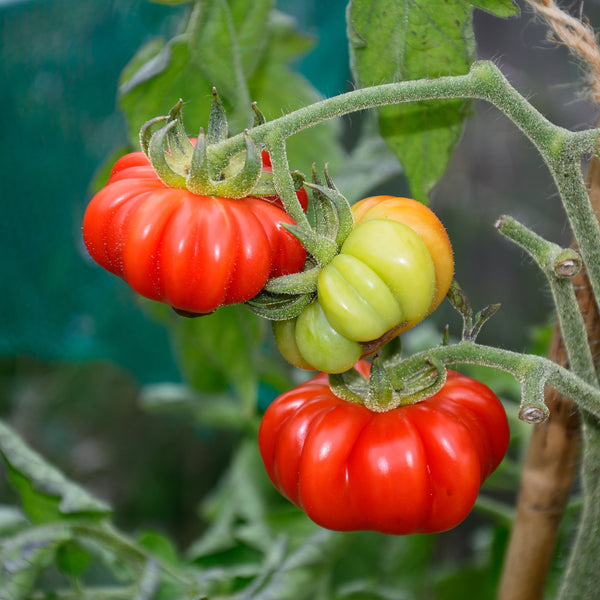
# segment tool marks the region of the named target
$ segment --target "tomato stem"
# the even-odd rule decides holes
[[[535,261],[548,279],[558,314],[562,334],[568,356],[570,368],[574,373],[592,385],[598,385],[592,356],[588,341],[586,328],[569,274],[574,275],[578,272],[577,266],[581,261],[578,253],[571,249],[564,249],[538,235],[511,217],[504,216],[495,224],[499,231],[509,239],[525,250]]]
[[[491,61],[478,61],[473,64],[468,75],[405,81],[355,90],[310,105],[254,128],[251,133],[257,145],[266,142],[269,147],[284,153],[286,138],[329,119],[362,110],[405,102],[438,99],[466,98],[487,100],[508,116],[535,145],[549,168],[558,188],[590,278],[596,301],[600,300],[600,226],[590,203],[581,171],[581,159],[586,155],[597,153],[600,130],[594,129],[577,132],[571,132],[550,122],[516,90],[509,83],[498,68]],[[293,205],[290,183],[285,180],[288,164],[280,158],[273,171],[281,169],[283,174],[278,176],[280,196],[286,197],[293,218],[302,218]],[[243,146],[241,136],[234,136],[214,147],[215,154],[226,156]]]
[[[444,365],[471,364],[486,366],[506,371],[515,377],[523,386],[522,392],[521,413],[526,415],[528,406],[539,408],[544,404],[542,392],[544,385],[548,385],[559,392],[575,400],[581,408],[600,419],[600,390],[571,371],[544,357],[524,354],[467,341],[462,341],[456,344],[441,346],[412,355],[390,370],[390,376],[393,382],[409,377],[412,373],[429,368],[433,360],[441,361]],[[528,380],[536,382],[535,386],[531,384],[524,385]]]

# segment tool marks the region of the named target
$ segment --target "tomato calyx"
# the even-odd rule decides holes
[[[349,202],[336,187],[331,178],[326,164],[324,171],[326,186],[322,182],[313,164],[312,175],[312,182],[303,181],[303,185],[311,190],[315,217],[313,226],[305,227],[294,224],[281,225],[298,239],[306,249],[309,256],[304,268],[301,272],[270,279],[261,293],[247,304],[253,311],[263,317],[273,321],[288,320],[296,317],[317,297],[318,276],[322,269],[338,255],[345,240],[354,228],[354,219]],[[295,176],[300,179],[301,175],[296,172]]]
[[[369,378],[365,377],[361,372],[354,368],[342,373],[328,375],[328,381],[331,391],[338,397],[346,401],[360,404],[374,412],[384,412],[419,402],[434,395],[444,386],[447,376],[447,370],[443,362],[437,359],[430,357],[424,368],[406,375],[400,375],[397,367],[401,356],[390,351],[388,359],[385,355],[378,355],[373,359]],[[394,344],[394,348],[399,347],[399,341]]]
[[[140,145],[159,178],[169,187],[186,189],[198,195],[223,197],[234,199],[250,196],[265,197],[277,197],[271,168],[263,168],[264,155],[254,142],[248,130],[242,132],[246,149],[218,160],[213,156],[212,148],[228,138],[228,126],[225,110],[217,91],[213,87],[213,98],[207,131],[200,127],[197,139],[190,139],[185,130],[182,115],[183,101],[179,100],[165,116],[156,117],[146,122],[140,130]],[[253,108],[262,118],[255,117],[255,126],[265,121],[255,104]],[[302,185],[302,180],[297,175],[294,180],[298,190]]]

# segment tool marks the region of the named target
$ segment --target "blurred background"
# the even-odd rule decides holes
[[[127,141],[125,122],[116,103],[119,74],[141,45],[157,36],[172,37],[188,14],[186,5],[171,7],[141,0],[0,0],[0,142],[3,156],[0,165],[0,280],[0,416],[9,420],[33,446],[72,477],[115,504],[118,522],[126,528],[142,522],[169,529],[183,545],[197,533],[189,520],[200,497],[211,488],[230,458],[231,436],[184,426],[178,419],[148,414],[138,408],[137,397],[143,384],[182,380],[165,327],[150,316],[122,281],[102,270],[89,259],[81,241],[81,224],[93,180],[110,155]],[[477,103],[446,175],[432,194],[432,206],[446,225],[457,255],[456,276],[476,307],[501,301],[503,308],[484,330],[481,341],[519,350],[530,348],[552,317],[550,298],[534,265],[494,231],[493,222],[508,212],[541,234],[561,244],[569,243],[570,233],[551,180],[535,149],[501,114],[488,105]],[[475,25],[480,58],[493,59],[515,87],[554,123],[576,130],[595,126],[599,115],[581,85],[582,71],[565,49],[546,40],[546,27],[523,5],[520,18],[501,20],[476,10]],[[294,17],[300,30],[314,37],[314,46],[295,66],[326,97],[351,89],[344,19],[346,0],[278,0],[276,7]],[[458,321],[446,305],[431,318],[437,329]],[[376,191],[402,195],[409,193],[401,175]],[[600,25],[600,1],[586,1],[584,10],[591,23]],[[0,502],[11,502],[11,491],[0,483]]]

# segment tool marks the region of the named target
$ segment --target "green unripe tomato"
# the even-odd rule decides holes
[[[277,346],[283,357],[291,364],[299,368],[307,370],[314,370],[314,367],[303,358],[297,344],[295,335],[297,318],[286,320],[272,322],[272,328]]]
[[[273,326],[276,342],[281,353],[288,362],[303,369],[316,370],[331,373],[339,373],[348,370],[360,359],[363,350],[360,343],[346,338],[336,331],[327,320],[318,300],[314,300],[296,319],[287,321],[275,322]]]
[[[391,329],[405,323],[419,322],[429,312],[436,289],[436,280],[433,260],[426,245],[417,232],[403,223],[387,219],[372,219],[359,224],[350,234],[343,244],[340,253],[319,273],[318,288],[318,298],[327,321],[343,337],[357,341],[368,341],[376,339]]]

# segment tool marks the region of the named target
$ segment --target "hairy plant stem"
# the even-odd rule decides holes
[[[92,525],[81,522],[75,522],[67,525],[71,530],[74,536],[79,538],[88,539],[97,542],[102,546],[113,550],[117,556],[127,561],[138,570],[142,572],[146,565],[150,561],[154,561],[163,573],[176,581],[189,585],[192,583],[181,573],[169,565],[153,556],[140,546],[129,540],[108,524],[100,525]]]
[[[531,422],[537,422],[540,418],[539,411],[548,411],[544,403],[543,392],[545,384],[563,394],[576,400],[581,408],[600,419],[600,390],[568,370],[546,358],[534,355],[526,355],[503,349],[482,345],[472,342],[463,341],[449,346],[440,346],[412,355],[394,367],[389,372],[392,383],[401,381],[411,375],[431,368],[431,362],[436,359],[445,365],[464,364],[476,364],[504,370],[514,376],[524,387],[521,408],[522,417],[532,414]]]
[[[323,121],[361,110],[405,102],[438,99],[464,98],[485,100],[497,107],[528,137],[538,150],[549,168],[563,200],[566,212],[585,263],[595,296],[600,300],[600,230],[600,226],[589,201],[581,170],[581,160],[583,156],[598,152],[599,129],[592,129],[574,133],[550,122],[525,99],[506,79],[501,72],[491,61],[475,62],[467,75],[406,81],[360,89],[318,102],[251,129],[249,133],[256,144],[267,144],[267,149],[281,152],[280,147],[282,140]],[[217,161],[244,148],[242,135],[236,135],[213,147],[211,152]]]
[[[581,469],[582,477],[583,506],[577,536],[571,552],[569,563],[563,580],[559,596],[560,600],[595,600],[600,598],[600,590],[598,584],[598,548],[600,532],[600,423],[598,416],[584,411],[582,417],[583,452]]]
[[[576,264],[579,256],[571,249],[564,249],[542,238],[511,217],[504,216],[498,221],[497,226],[500,232],[524,249],[536,262],[547,278],[554,300],[571,371],[591,385],[598,385],[592,354],[588,342],[586,326],[576,297],[571,278],[558,274],[567,262],[573,266],[572,276],[579,270]]]

